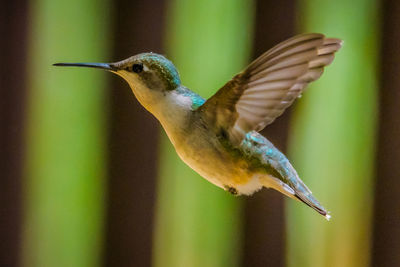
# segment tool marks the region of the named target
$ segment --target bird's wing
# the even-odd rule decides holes
[[[232,143],[238,145],[243,139],[245,134],[252,130],[259,131],[272,122],[283,113],[304,90],[309,83],[318,79],[323,72],[324,67],[333,61],[335,52],[339,50],[342,44],[341,39],[326,38],[321,34],[312,33],[295,36],[277,45],[256,59],[243,71],[235,76],[201,106],[199,110],[213,125],[217,134],[225,134]]]

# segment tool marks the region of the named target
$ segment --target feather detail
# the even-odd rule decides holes
[[[325,66],[329,65],[334,60],[334,53],[338,51],[342,45],[342,41],[334,38],[326,38],[321,34],[312,33],[296,36],[285,41],[272,48],[252,62],[245,70],[238,74],[200,107],[199,111],[211,121],[217,134],[222,129],[228,133],[231,142],[237,145],[243,140],[245,134],[251,130],[259,131],[271,123],[302,94],[309,83],[318,79],[322,74]]]

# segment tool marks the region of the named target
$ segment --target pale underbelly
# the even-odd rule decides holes
[[[196,140],[196,145],[187,143],[185,147],[177,148],[177,153],[184,162],[201,176],[213,184],[225,190],[232,192],[238,191],[236,193],[249,195],[260,189],[262,185],[259,181],[260,173],[249,170],[249,163],[244,159],[238,158],[232,155],[220,147],[215,147],[213,143],[208,142],[200,142]]]

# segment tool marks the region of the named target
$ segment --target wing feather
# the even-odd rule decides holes
[[[222,129],[228,134],[231,142],[239,144],[246,133],[252,130],[259,131],[272,122],[303,93],[308,83],[318,79],[322,74],[325,66],[329,65],[334,60],[334,53],[338,51],[342,45],[342,41],[334,38],[325,38],[323,34],[312,33],[293,37],[277,45],[256,59],[243,71],[237,75],[201,106],[198,110],[213,123],[217,135]]]

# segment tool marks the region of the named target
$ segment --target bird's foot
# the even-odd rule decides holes
[[[233,195],[237,195],[238,193],[237,189],[233,187],[229,186],[224,186],[225,190],[232,194]]]

